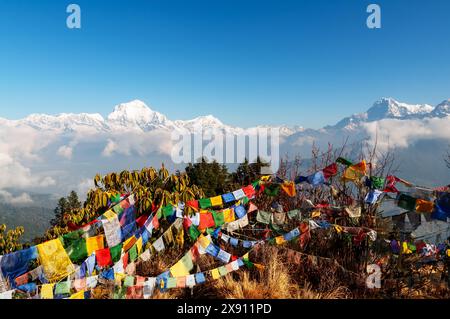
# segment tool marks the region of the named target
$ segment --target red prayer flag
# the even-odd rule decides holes
[[[153,218],[152,223],[153,223],[154,229],[158,229],[159,227],[159,221],[157,217],[157,216],[156,214]]]
[[[129,257],[129,253],[127,253],[129,252],[125,253],[122,259],[123,263],[123,268],[126,269],[128,264]]]
[[[323,173],[326,180],[327,179],[331,177],[336,175],[338,171],[338,167],[336,163],[334,163],[328,166],[323,169]]]
[[[196,211],[199,211],[199,204],[198,200],[189,200],[191,201],[187,201],[186,204],[189,208],[190,207]]]
[[[254,197],[255,195],[255,190],[253,186],[254,185],[249,185],[243,188],[242,189],[247,197],[250,198]]]
[[[211,228],[215,226],[214,218],[213,217],[212,213],[201,213],[200,216],[200,224],[198,228],[202,230],[206,229],[207,228]]]
[[[111,266],[113,264],[109,248],[104,248],[106,249],[97,250],[95,253],[98,266],[103,267]]]

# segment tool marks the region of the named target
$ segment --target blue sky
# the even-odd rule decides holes
[[[257,124],[296,124],[314,128],[334,123],[346,115],[363,111],[382,96],[391,96],[406,102],[436,104],[450,97],[450,25],[448,21],[450,2],[434,0],[429,2],[410,0],[370,1],[340,0],[283,1],[245,0],[198,0],[124,1],[72,0],[82,8],[82,30],[69,30],[66,26],[66,7],[70,1],[0,0],[0,117],[18,119],[30,113],[97,112],[107,116],[116,104],[134,99],[141,99],[172,119],[189,119],[200,115],[213,114],[228,124],[246,127]],[[369,3],[379,3],[382,9],[382,29],[370,31],[366,26],[366,8]]]

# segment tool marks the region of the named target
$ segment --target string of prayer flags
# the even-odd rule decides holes
[[[45,276],[50,282],[55,282],[60,280],[66,277],[75,271],[74,265],[73,265],[62,244],[60,239],[54,239],[38,245],[36,246],[39,256],[40,264],[42,265]]]

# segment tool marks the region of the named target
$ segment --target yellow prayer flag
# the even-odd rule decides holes
[[[55,239],[44,243],[37,245],[37,248],[39,255],[40,264],[42,265],[44,273],[49,282],[56,282],[66,277],[75,271],[74,265],[73,265],[60,240],[59,239]]]
[[[319,211],[314,211],[313,213],[312,211],[311,218],[317,218],[321,216],[321,212]]]
[[[402,246],[403,248],[403,254],[411,254],[412,252],[413,251],[409,249],[407,242],[403,242]]]
[[[216,268],[212,270],[211,273],[213,279],[215,280],[220,278],[221,277],[219,272],[218,268]]]
[[[246,260],[250,259],[249,258],[249,253],[246,253],[242,258]]]
[[[291,197],[295,197],[296,195],[296,190],[295,183],[291,181],[285,181],[282,185],[281,183],[281,187],[286,194]]]
[[[82,290],[78,292],[73,294],[68,298],[70,299],[84,299],[84,291]]]
[[[127,251],[132,248],[132,247],[136,242],[137,240],[135,236],[133,234],[133,236],[129,238],[126,240],[125,241],[123,245],[123,250],[126,251]]]
[[[357,164],[348,167],[344,172],[342,177],[344,181],[354,181],[352,182],[358,181],[366,174],[366,170],[367,168],[365,160],[363,160],[363,161]]]
[[[222,206],[223,202],[222,201],[222,196],[218,196],[210,198],[212,206]]]
[[[202,234],[198,239],[199,244],[204,248],[206,249],[211,242],[207,237]]]
[[[136,242],[137,251],[138,255],[141,255],[143,246],[143,241],[142,237],[139,237],[139,238]]]
[[[111,210],[109,210],[102,215],[109,220],[111,220],[115,218],[116,218],[117,214],[116,214]]]
[[[334,225],[334,227],[337,233],[339,234],[343,231],[343,227],[342,227],[339,225]]]
[[[86,238],[86,243],[87,251],[89,256],[94,252],[97,250],[105,249],[104,248],[104,236],[102,235],[98,235],[98,236]]]
[[[181,277],[189,275],[191,270],[193,269],[192,255],[190,251],[188,251],[183,258],[180,259],[175,265],[170,268],[170,273],[171,273],[173,277]]]
[[[417,199],[416,202],[415,210],[418,212],[426,213],[430,213],[433,212],[434,207],[434,203],[433,202],[421,199]]]
[[[283,236],[279,236],[275,238],[277,246],[278,245],[280,245],[286,242]]]
[[[41,288],[41,299],[53,299],[54,295],[53,292],[54,284],[43,284]]]
[[[127,275],[123,273],[116,273],[115,271],[114,275],[114,279],[117,284],[117,285],[121,286],[122,281],[124,280]]]
[[[235,215],[233,210],[229,208],[224,210],[223,211],[224,217],[224,221],[225,223],[229,223],[235,221]]]
[[[261,181],[266,181],[270,180],[271,176],[272,175],[266,175],[261,177]]]

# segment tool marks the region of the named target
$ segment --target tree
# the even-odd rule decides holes
[[[255,163],[249,163],[248,159],[246,158],[243,163],[240,164],[237,169],[232,175],[233,182],[239,185],[248,185],[258,179],[261,175],[261,169],[264,167],[269,167],[268,163],[264,161],[258,156]]]
[[[54,211],[55,215],[54,219],[50,221],[51,226],[60,226],[65,227],[64,215],[73,213],[76,210],[80,209],[82,205],[80,201],[76,192],[72,190],[67,198],[60,198],[58,202],[57,206]]]
[[[20,237],[24,234],[24,227],[18,227],[14,229],[7,230],[6,225],[2,224],[0,227],[0,255],[7,254],[19,250],[23,249],[23,245],[20,241]]]
[[[189,177],[190,181],[202,189],[207,197],[210,197],[225,193],[225,192],[231,190],[229,189],[231,178],[226,166],[220,164],[216,161],[209,163],[207,159],[203,157],[200,162],[193,164],[190,163],[186,168],[186,173]]]

